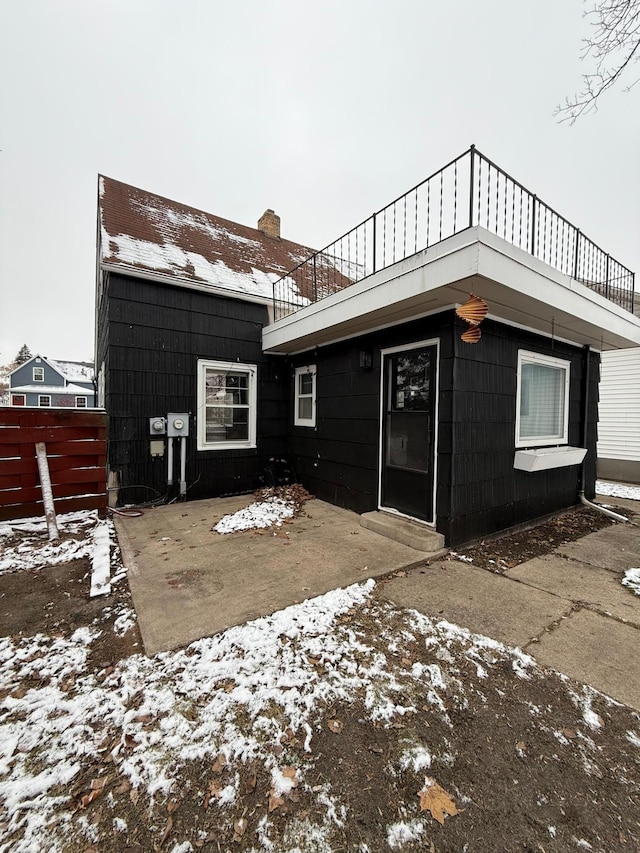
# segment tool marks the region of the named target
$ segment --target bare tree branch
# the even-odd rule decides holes
[[[640,0],[601,0],[584,15],[591,18],[592,35],[583,40],[582,61],[590,61],[595,64],[595,69],[583,75],[583,90],[571,98],[566,98],[564,105],[559,105],[554,112],[561,122],[566,121],[572,124],[583,114],[597,109],[599,97],[616,83],[633,62],[640,60]],[[638,81],[639,77],[626,88],[628,92]]]

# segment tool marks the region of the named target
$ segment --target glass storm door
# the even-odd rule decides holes
[[[384,367],[384,395],[382,449],[381,505],[422,520],[433,521],[434,454],[435,436],[435,398],[437,346],[429,346],[386,355]]]

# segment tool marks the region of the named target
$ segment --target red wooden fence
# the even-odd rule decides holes
[[[103,411],[10,407],[0,407],[0,521],[44,514],[35,448],[36,442],[45,442],[55,507],[57,513],[85,509],[98,509],[101,516],[106,514],[107,501],[106,480],[106,415]]]

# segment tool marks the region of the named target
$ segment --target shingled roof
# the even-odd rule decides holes
[[[146,272],[172,279],[178,284],[197,283],[258,297],[272,298],[272,283],[312,255],[314,250],[291,241],[268,235],[255,228],[244,226],[104,176],[99,176],[99,262],[102,267],[127,269],[142,274]]]

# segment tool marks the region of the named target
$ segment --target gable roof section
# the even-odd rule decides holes
[[[38,364],[45,363],[62,377],[67,383],[80,382],[93,382],[94,374],[93,366],[86,362],[79,362],[55,360],[42,356],[38,352],[32,357],[9,372],[8,375],[10,378],[13,374],[31,364],[32,362]]]
[[[138,275],[147,273],[180,283],[204,285],[271,300],[273,282],[311,256],[314,250],[291,241],[267,235],[257,229],[241,225],[104,176],[99,176],[99,263],[102,268],[135,271]]]

